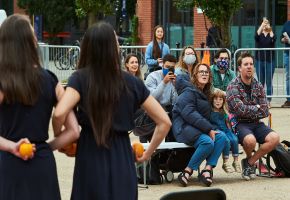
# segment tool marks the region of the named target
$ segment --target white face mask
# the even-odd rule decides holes
[[[188,65],[190,65],[194,64],[196,60],[196,56],[194,55],[185,55],[183,58],[184,63]]]

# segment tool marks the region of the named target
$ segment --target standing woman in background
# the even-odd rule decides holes
[[[256,51],[256,62],[255,64],[257,77],[263,86],[263,87],[267,86],[266,93],[268,95],[272,95],[273,93],[273,88],[272,81],[275,68],[275,52],[272,50],[258,50],[260,51]],[[276,37],[273,32],[269,22],[266,18],[264,18],[262,23],[258,30],[257,31],[255,37],[257,48],[274,48],[275,46]],[[269,97],[267,98],[269,107],[270,107],[271,98]]]
[[[104,22],[99,22],[88,29],[85,34],[81,46],[81,53],[77,71],[73,73],[69,80],[65,93],[56,108],[53,117],[53,121],[58,123],[60,128],[63,123],[68,112],[78,105],[78,119],[82,128],[79,140],[77,146],[71,199],[76,200],[98,199],[105,200],[135,200],[138,198],[137,193],[137,178],[134,160],[141,162],[149,159],[151,155],[167,134],[170,128],[171,123],[168,116],[158,102],[150,95],[143,82],[139,79],[121,70],[119,57],[118,46],[115,33],[111,25]],[[156,123],[156,128],[149,146],[147,150],[143,153],[142,157],[134,158],[128,132],[134,128],[134,114],[141,106]]]
[[[153,41],[151,41],[148,45],[146,49],[145,56],[145,61],[148,66],[149,73],[150,72],[152,72],[158,70],[162,68],[162,63],[163,63],[162,59],[165,55],[170,54],[169,46],[165,43],[163,42],[165,34],[163,27],[159,25],[158,25],[154,28],[153,33]]]
[[[8,17],[2,24],[0,30],[0,177],[0,200],[57,200],[61,199],[57,177],[56,165],[54,156],[52,150],[62,147],[77,139],[78,135],[78,124],[73,113],[69,112],[66,125],[67,130],[66,133],[59,131],[55,133],[56,138],[49,144],[45,142],[49,139],[48,131],[50,119],[53,107],[64,91],[61,85],[53,74],[41,68],[37,48],[37,41],[27,16],[15,14]],[[19,150],[21,143],[31,143],[34,145],[34,155],[28,156],[21,155]],[[54,131],[55,127],[53,123]]]
[[[138,77],[139,79],[143,80],[143,78],[141,72],[140,66],[140,62],[137,56],[138,55],[132,54],[128,54],[125,59],[125,67],[128,72],[134,76]]]

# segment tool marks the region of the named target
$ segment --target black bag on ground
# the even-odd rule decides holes
[[[267,166],[273,171],[277,173],[275,174],[282,174],[281,178],[282,177],[290,177],[290,155],[289,146],[287,146],[288,141],[282,141],[282,143],[287,147],[285,148],[282,144],[278,144],[275,148],[275,149],[268,153],[266,159]],[[271,159],[274,161],[275,167],[271,166]]]
[[[151,159],[147,162],[146,169],[146,184],[151,185],[155,185],[162,184],[163,181],[162,176],[159,169],[159,154],[156,154],[151,157]],[[140,184],[144,184],[144,174],[143,169],[144,165],[142,163],[137,169],[138,183]]]
[[[180,172],[184,170],[187,166],[195,150],[194,148],[179,148],[181,149],[177,149],[171,150],[171,151],[166,161],[165,165],[160,165],[160,168],[165,170],[169,170],[173,172]]]

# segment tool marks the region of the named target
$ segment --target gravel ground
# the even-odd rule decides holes
[[[290,178],[270,178],[258,177],[254,180],[248,181],[243,180],[240,174],[235,173],[227,174],[221,169],[221,158],[218,164],[214,171],[214,182],[211,188],[220,188],[224,190],[228,200],[286,200],[290,200]],[[160,199],[161,196],[170,192],[177,191],[200,189],[206,188],[202,184],[197,181],[196,172],[191,179],[189,185],[185,188],[181,187],[176,179],[171,183],[164,183],[161,185],[150,185],[148,189],[140,188],[138,189],[139,193],[139,200],[154,200]],[[55,152],[56,161],[57,163],[59,180],[62,198],[64,200],[68,200],[70,197],[72,182],[72,178],[74,162],[74,158],[69,158],[60,153]],[[279,133],[281,137],[281,141],[284,139],[290,140],[289,124],[290,118],[290,109],[272,108],[271,110],[273,118],[272,119],[273,126],[272,127],[275,131]],[[282,104],[282,100],[278,100],[272,103],[272,106],[278,106]],[[136,140],[135,136],[131,135],[132,140]],[[245,154],[241,154],[240,159],[244,158]],[[177,177],[178,173],[174,175]]]

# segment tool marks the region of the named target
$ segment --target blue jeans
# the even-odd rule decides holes
[[[259,80],[263,86],[264,88],[266,83],[267,88],[266,90],[266,94],[271,96],[273,93],[273,85],[272,81],[275,68],[274,64],[275,62],[273,59],[272,62],[271,62],[256,60],[256,64],[255,64],[258,81]],[[271,101],[271,98],[268,98],[268,101]]]
[[[290,87],[289,83],[290,85],[289,76],[290,76],[289,71],[289,54],[290,52],[288,51],[284,51],[284,64],[285,68],[286,82],[286,94],[289,95],[290,95]],[[287,101],[290,101],[290,98],[287,98]]]
[[[224,149],[223,152],[223,156],[224,158],[228,158],[229,157],[229,153],[230,149],[232,149],[232,153],[233,157],[237,157],[239,155],[239,151],[238,144],[239,146],[238,138],[234,133],[229,130],[225,132],[225,134],[228,140],[228,144],[226,144]]]
[[[207,161],[206,165],[211,165],[209,166],[215,167],[220,156],[223,150],[226,143],[226,136],[224,133],[220,131],[220,133],[216,134],[215,137],[215,141],[214,141],[206,134],[201,134],[199,138],[195,141],[193,146],[196,149],[191,158],[188,164],[188,167],[196,171],[202,162],[205,160]]]

